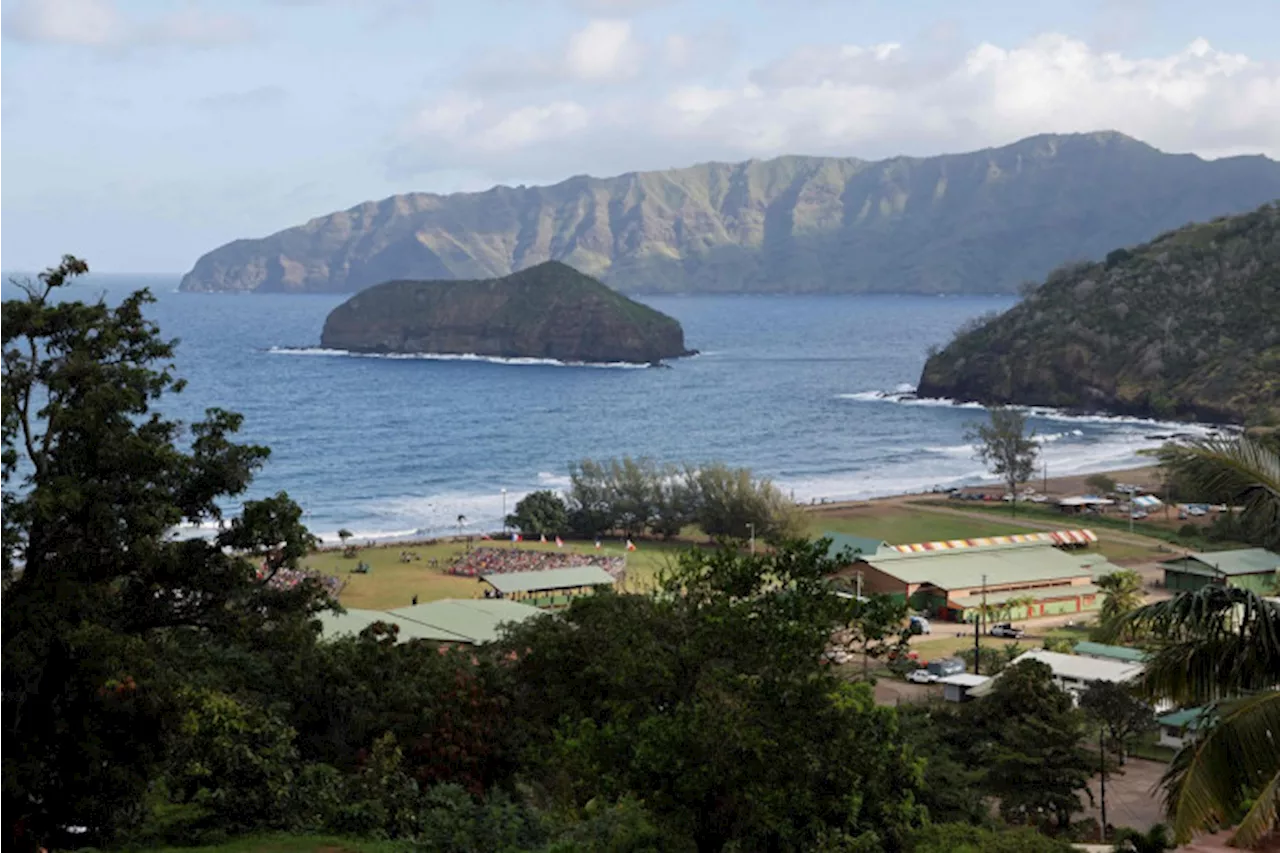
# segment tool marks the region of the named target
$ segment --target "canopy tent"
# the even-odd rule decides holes
[[[1057,545],[1089,544],[1097,541],[1097,537],[1091,530],[1079,529],[1045,532],[914,543],[888,546],[889,550],[901,553],[912,553],[1021,544],[1034,544],[1051,543]]]

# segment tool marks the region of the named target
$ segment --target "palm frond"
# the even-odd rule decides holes
[[[1246,589],[1211,585],[1196,591],[1179,594],[1174,598],[1146,605],[1106,626],[1108,633],[1150,637],[1153,650],[1147,662],[1140,685],[1147,698],[1189,705],[1209,702],[1247,692],[1270,689],[1280,685],[1280,606]]]
[[[1224,501],[1243,502],[1242,520],[1253,529],[1261,531],[1266,538],[1264,544],[1270,545],[1280,541],[1280,455],[1246,435],[1236,438],[1214,438],[1198,440],[1183,444],[1168,444],[1156,454],[1167,469],[1184,478],[1198,491]]]
[[[1259,845],[1277,829],[1277,817],[1280,812],[1280,770],[1277,770],[1258,795],[1253,805],[1238,825],[1232,839],[1236,846],[1248,848]]]
[[[1246,817],[1247,838],[1260,839],[1275,830],[1276,776],[1280,769],[1280,691],[1268,691],[1221,704],[1211,712],[1210,722],[1192,742],[1179,751],[1160,783],[1166,793],[1164,802],[1176,841],[1184,844],[1196,832],[1216,829],[1232,821],[1253,792],[1263,792],[1268,799],[1259,798]]]

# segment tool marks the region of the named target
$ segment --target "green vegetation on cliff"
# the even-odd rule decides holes
[[[1072,265],[1059,269],[1022,302],[1000,316],[962,334],[926,363],[918,388],[919,395],[985,402],[1042,405],[1162,417],[1261,423],[1280,421],[1280,207],[1266,205],[1253,212],[1177,229],[1143,245],[1111,252],[1104,262]]]
[[[264,238],[237,240],[202,256],[180,284],[184,291],[351,292],[392,279],[476,279],[497,277],[550,260],[562,260],[624,292],[919,292],[923,293],[1012,292],[1026,279],[1040,279],[1065,260],[1100,257],[1113,246],[1139,242],[1187,222],[1249,210],[1280,195],[1280,164],[1260,156],[1209,160],[1166,153],[1115,132],[1036,136],[999,148],[924,158],[899,157],[877,162],[846,158],[792,156],[596,178],[581,176],[544,187],[495,187],[485,192],[451,194],[409,193],[335,212]]]
[[[674,318],[631,300],[561,262],[550,261],[501,278],[472,281],[391,281],[366,289],[333,310],[325,321],[321,343],[327,347],[367,353],[470,354],[508,358],[543,358],[574,362],[652,362],[692,354],[685,347],[682,327]]]

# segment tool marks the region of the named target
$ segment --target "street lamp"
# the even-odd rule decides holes
[[[502,527],[504,534],[507,532],[507,488],[501,488],[502,500]]]
[[[755,551],[755,523],[747,523],[750,533],[750,553],[754,555]]]

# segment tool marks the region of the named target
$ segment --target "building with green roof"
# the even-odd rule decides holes
[[[1146,662],[1148,655],[1144,650],[1129,647],[1109,645],[1087,641],[1082,641],[1075,644],[1073,650],[1075,654],[1100,659],[1136,663]]]
[[[423,640],[455,644],[479,644],[497,640],[505,623],[519,623],[545,612],[535,607],[503,599],[443,599],[388,611],[349,609],[344,613],[326,611],[318,616],[324,639],[345,635],[356,635],[377,621],[397,626],[400,641]]]
[[[859,557],[837,574],[844,579],[856,576],[864,594],[881,593],[901,597],[914,609],[947,620],[972,621],[986,604],[989,618],[1019,619],[1096,610],[1101,595],[1094,579],[1117,568],[1097,553],[1064,551],[1050,542],[1035,541],[906,552],[890,549]]]
[[[1212,552],[1198,553],[1192,552],[1163,561],[1165,586],[1172,592],[1196,591],[1210,583],[1247,589],[1262,595],[1274,593],[1280,572],[1280,555],[1261,548],[1249,548]]]
[[[1186,740],[1196,732],[1200,726],[1207,722],[1206,709],[1202,707],[1192,707],[1165,714],[1156,718],[1156,722],[1159,727],[1159,745],[1174,749],[1181,749],[1185,744]]]
[[[827,532],[822,536],[833,541],[827,553],[833,556],[847,550],[855,555],[870,556],[876,555],[890,547],[886,541],[874,538]]]

